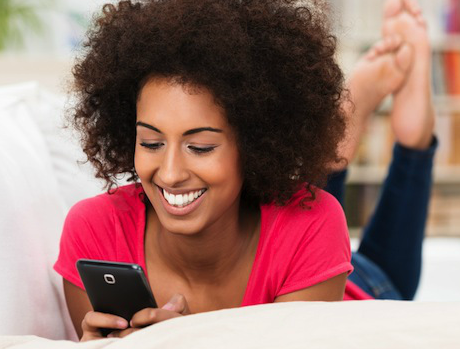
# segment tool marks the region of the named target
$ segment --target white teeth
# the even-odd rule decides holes
[[[168,201],[171,205],[175,205],[175,195],[171,194],[169,194],[169,198]]]
[[[204,189],[186,194],[180,194],[176,195],[169,193],[165,190],[163,188],[163,195],[170,205],[180,207],[186,206],[194,201],[204,193],[205,191]]]

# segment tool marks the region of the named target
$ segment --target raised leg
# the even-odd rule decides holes
[[[403,299],[413,299],[418,285],[421,268],[421,254],[431,188],[433,159],[437,143],[433,135],[435,117],[431,98],[430,81],[430,51],[425,22],[417,3],[412,0],[387,0],[385,5],[383,31],[384,35],[400,35],[413,50],[414,60],[405,83],[394,93],[393,108],[391,114],[392,127],[397,141],[393,153],[393,159],[375,211],[365,230],[358,252],[365,256],[381,268],[389,277],[401,295]]]

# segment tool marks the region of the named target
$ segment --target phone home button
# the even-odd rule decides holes
[[[105,279],[106,283],[111,284],[115,284],[115,277],[111,274],[104,274],[104,281]]]

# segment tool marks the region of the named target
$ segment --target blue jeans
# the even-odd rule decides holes
[[[437,145],[437,141],[434,137],[431,146],[425,150],[417,150],[406,148],[396,143],[393,150],[393,156],[388,175],[383,184],[376,208],[371,218],[363,232],[363,236],[358,249],[352,256],[352,263],[355,269],[349,277],[350,280],[376,299],[413,300],[420,279],[422,246],[432,183],[432,175],[433,159]],[[344,192],[346,175],[346,170],[330,176],[326,189],[337,198],[342,205]]]

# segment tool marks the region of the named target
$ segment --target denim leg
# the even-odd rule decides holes
[[[353,253],[351,262],[355,270],[348,277],[350,280],[364,291],[376,299],[386,299],[401,300],[402,296],[382,269],[366,257],[358,252]]]
[[[347,174],[347,170],[346,169],[339,172],[336,172],[332,174],[328,177],[328,181],[325,190],[331,194],[339,201],[343,208],[344,206],[344,202],[345,182]]]
[[[364,231],[358,252],[380,267],[390,279],[401,295],[403,299],[410,300],[414,297],[420,279],[422,245],[432,182],[432,174],[433,158],[437,145],[437,141],[434,137],[431,146],[426,150],[414,150],[396,144],[393,151],[393,158],[388,175],[383,185],[380,197],[375,211]]]

